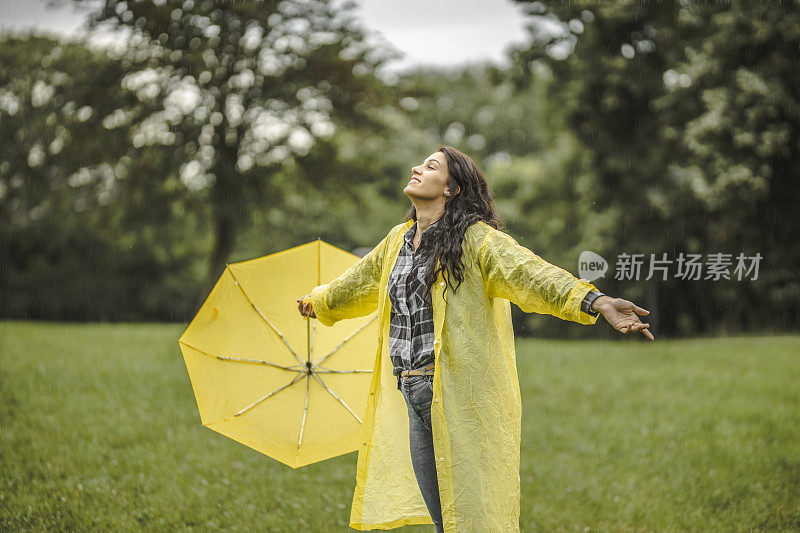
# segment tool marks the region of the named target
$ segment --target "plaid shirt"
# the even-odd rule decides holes
[[[417,227],[416,221],[404,235],[404,242],[388,282],[388,292],[392,307],[390,323],[389,342],[390,358],[394,367],[393,374],[397,376],[399,390],[401,386],[400,373],[404,370],[417,369],[434,363],[434,333],[433,314],[430,290],[425,290],[426,261],[429,251],[426,246],[430,236],[429,230],[437,225],[439,218],[422,232],[420,246],[415,252],[413,242]],[[604,293],[596,291],[590,291],[583,300],[581,306],[582,311],[596,317],[599,311],[591,309],[592,301]]]
[[[400,389],[400,375],[401,371],[423,367],[434,362],[434,331],[432,306],[430,290],[425,291],[426,259],[430,256],[426,246],[430,238],[430,230],[438,224],[438,219],[422,232],[420,245],[415,253],[413,241],[418,226],[416,221],[404,235],[404,242],[393,270],[389,277],[388,292],[392,307],[389,337],[389,352]]]

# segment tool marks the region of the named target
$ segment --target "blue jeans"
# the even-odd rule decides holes
[[[436,467],[436,458],[434,452],[431,425],[431,405],[433,394],[432,375],[416,375],[403,378],[401,390],[407,403],[409,416],[410,448],[413,469],[419,486],[430,515],[434,522],[437,533],[444,533]]]

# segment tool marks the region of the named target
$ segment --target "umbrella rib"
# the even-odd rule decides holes
[[[291,347],[285,339],[282,333],[281,334],[278,330],[257,307],[252,301],[251,305],[262,318],[273,330],[279,337],[295,358],[302,366],[303,362],[296,353]]]
[[[313,373],[309,374],[316,379],[325,389],[345,407],[356,419],[360,423],[362,423],[361,419],[357,416],[349,406],[337,395],[320,379]]]
[[[260,364],[291,371],[301,371],[305,369],[305,365],[291,367],[268,362],[269,361],[251,359],[231,357],[230,356],[214,355],[199,349],[183,341],[178,342],[202,354],[222,360],[227,360],[237,362],[243,362],[256,364]]]
[[[294,384],[300,380],[305,374],[300,372],[291,382],[267,394],[250,405],[244,408],[232,416],[237,417],[241,415],[247,411],[253,408],[265,400],[284,389]]]
[[[296,458],[299,457],[300,449],[301,444],[304,430],[305,423],[307,418],[308,405],[309,399],[309,389],[310,379],[307,377],[311,374],[306,374],[307,378],[307,386],[303,416],[301,424],[300,433],[297,447]]]
[[[369,320],[354,332],[347,337],[329,353],[317,361],[314,361],[313,365],[318,365],[324,362],[328,358],[332,355],[338,350],[348,341],[377,318],[377,313],[373,318]]]
[[[257,307],[248,296],[241,285],[238,281],[230,268],[226,267],[234,280],[234,284],[238,287],[246,299],[259,315],[273,330],[279,337],[295,358],[301,365],[305,366],[303,362],[287,342],[282,334]]]
[[[242,358],[238,358],[223,356],[214,356],[219,359],[231,361],[238,362],[254,363],[261,364],[295,372],[299,371],[303,371],[305,367],[298,365],[292,366],[288,366],[280,365],[261,360],[254,360]]]
[[[349,370],[337,370],[331,369],[324,367],[314,367],[314,372],[319,373],[371,373],[373,370],[363,370],[359,369]]]

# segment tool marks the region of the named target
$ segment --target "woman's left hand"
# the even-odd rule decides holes
[[[638,315],[648,315],[650,312],[638,306],[627,300],[620,298],[612,298],[604,295],[596,299],[593,305],[615,329],[625,334],[636,331],[640,331],[648,338],[654,342],[654,337],[648,329],[650,324],[641,322]]]
[[[300,314],[305,318],[316,318],[313,306],[310,300],[310,294],[297,299],[298,307]]]

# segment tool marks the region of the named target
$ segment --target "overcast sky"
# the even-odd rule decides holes
[[[388,70],[398,71],[413,65],[450,65],[471,61],[487,60],[504,61],[504,48],[512,42],[525,42],[524,20],[519,7],[509,0],[360,0],[356,12],[366,27],[381,34],[383,38],[405,54],[404,58],[386,65]],[[64,34],[75,32],[83,20],[85,14],[72,4],[56,9],[48,8],[45,0],[0,0],[0,29],[34,27]]]

